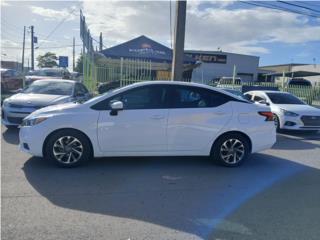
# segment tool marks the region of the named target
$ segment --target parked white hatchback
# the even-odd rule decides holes
[[[122,156],[210,156],[216,161],[226,166],[239,166],[250,153],[263,150],[271,147],[276,141],[275,127],[273,123],[273,117],[269,107],[256,105],[241,98],[213,87],[191,83],[160,81],[151,81],[131,85],[108,92],[84,103],[71,103],[48,107],[38,110],[25,118],[20,130],[20,149],[33,155],[52,160],[62,166],[68,167],[75,166],[93,157]]]
[[[273,112],[275,124],[278,131],[282,129],[293,130],[315,131],[320,130],[320,109],[308,105],[295,96],[291,94],[286,92],[274,91],[250,91],[245,93],[246,97],[259,104],[265,104],[271,107],[271,111]]]

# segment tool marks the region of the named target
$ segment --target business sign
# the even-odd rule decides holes
[[[59,67],[66,68],[68,67],[68,56],[59,56]]]
[[[152,55],[166,55],[166,53],[165,51],[153,49],[151,45],[147,43],[142,43],[144,44],[141,44],[140,48],[129,48],[129,52],[131,52],[141,55],[147,55],[145,54]]]
[[[206,63],[215,63],[226,64],[227,62],[227,55],[217,54],[213,54],[195,53],[187,53],[184,55],[186,55],[196,60],[196,61],[200,61]]]

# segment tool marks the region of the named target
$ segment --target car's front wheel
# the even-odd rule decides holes
[[[246,137],[245,137],[240,134],[232,133],[221,136],[215,143],[211,154],[211,156],[214,161],[224,166],[231,167],[235,167],[241,165],[243,162],[247,157],[250,152],[250,146],[249,142]]]
[[[77,166],[82,163],[92,158],[92,154],[91,145],[89,139],[85,135],[80,132],[73,130],[66,129],[56,132],[50,136],[48,140],[46,145],[44,154],[46,158],[54,162],[60,166],[65,167],[72,167]]]
[[[280,132],[281,131],[280,126],[280,122],[279,118],[275,113],[273,116],[276,129],[277,132]]]

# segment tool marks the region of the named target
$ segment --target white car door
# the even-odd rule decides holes
[[[124,106],[123,110],[118,111],[117,115],[110,115],[110,110],[102,111],[101,110],[98,122],[98,138],[100,149],[105,152],[123,153],[118,155],[125,155],[126,152],[158,152],[167,151],[167,143],[166,134],[168,111],[166,105],[166,87],[161,85],[153,85],[151,86],[147,86],[134,88],[110,98],[108,105],[115,101],[122,101]]]
[[[208,146],[221,130],[228,122],[232,116],[232,106],[230,102],[228,102],[228,97],[221,93],[196,87],[175,86],[171,93],[170,98],[172,99],[171,108],[169,109],[168,126],[168,151],[198,151],[208,147]]]

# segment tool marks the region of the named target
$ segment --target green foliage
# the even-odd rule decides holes
[[[82,53],[78,59],[77,58],[75,69],[76,72],[83,73],[83,56]]]
[[[39,55],[37,58],[38,63],[38,67],[42,68],[46,67],[50,68],[52,67],[56,67],[58,66],[57,62],[58,58],[55,53],[49,52],[48,52],[43,55]]]

